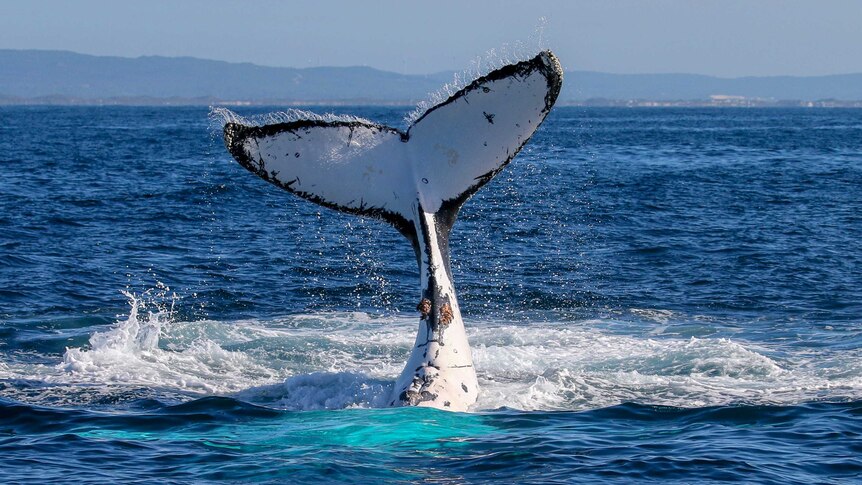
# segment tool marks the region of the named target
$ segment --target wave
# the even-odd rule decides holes
[[[87,347],[67,348],[62,362],[53,364],[19,359],[0,364],[0,395],[17,400],[72,405],[110,403],[149,398],[180,402],[205,396],[227,396],[277,409],[304,410],[384,407],[411,347],[417,325],[413,316],[334,312],[293,315],[266,320],[214,321],[177,321],[164,291],[159,297],[129,295],[130,313],[105,331],[93,333]],[[693,408],[733,404],[797,404],[803,402],[857,400],[862,397],[862,349],[784,348],[732,338],[689,337],[606,330],[615,323],[597,319],[573,322],[512,322],[496,321],[467,321],[482,391],[473,411],[488,411],[503,408],[534,411],[587,410],[627,403]],[[633,314],[652,316],[663,324],[673,325],[674,313],[665,311],[632,309]]]

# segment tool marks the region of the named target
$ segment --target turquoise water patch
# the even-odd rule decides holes
[[[393,409],[355,409],[332,411],[291,412],[272,419],[259,419],[237,423],[197,425],[191,423],[188,428],[158,432],[123,429],[97,429],[77,430],[73,432],[82,438],[100,440],[200,442],[210,446],[248,452],[289,447],[335,447],[381,449],[430,450],[461,447],[477,436],[486,438],[501,431],[489,424],[487,418],[480,414],[454,413],[428,408],[397,408]]]

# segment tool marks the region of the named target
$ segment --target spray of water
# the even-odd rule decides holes
[[[539,17],[535,31],[526,42],[518,41],[490,49],[472,61],[470,67],[454,73],[452,81],[445,84],[439,89],[428,94],[426,98],[418,103],[415,108],[404,117],[404,125],[408,127],[434,106],[444,102],[466,87],[474,80],[504,66],[529,59],[546,48],[545,29],[548,21],[543,17]],[[245,117],[223,107],[211,107],[209,117],[212,131],[220,130],[226,123],[237,123],[249,126],[258,126],[308,120],[330,122],[360,122],[371,123],[370,121],[359,117],[329,113],[321,114],[303,110],[295,109]]]
[[[62,363],[55,367],[61,374],[43,376],[47,382],[69,384],[118,384],[159,388],[192,393],[223,393],[237,390],[257,382],[264,382],[273,377],[271,370],[261,366],[250,356],[243,353],[226,350],[203,331],[207,322],[176,322],[174,307],[179,298],[160,282],[157,288],[138,294],[123,292],[129,300],[129,315],[107,331],[94,333],[89,340],[89,348],[67,348]]]
[[[117,356],[130,354],[137,355],[158,349],[160,335],[167,330],[174,314],[174,307],[178,299],[176,294],[170,292],[170,288],[159,281],[155,289],[145,291],[141,296],[127,291],[121,291],[129,301],[130,309],[128,317],[106,332],[97,332],[92,335],[89,342],[92,350]],[[90,351],[82,349],[67,349],[62,366],[67,371],[80,371],[93,362],[87,355]]]
[[[429,93],[426,98],[418,103],[414,110],[408,113],[404,119],[405,125],[410,126],[432,107],[444,102],[469,85],[472,81],[506,65],[517,63],[531,58],[541,51],[546,50],[544,31],[548,21],[541,17],[534,33],[527,42],[516,41],[511,44],[507,43],[498,48],[489,49],[485,54],[474,58],[469,68],[453,73],[453,80],[436,91]]]

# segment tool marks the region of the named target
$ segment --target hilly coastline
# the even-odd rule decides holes
[[[360,66],[299,68],[271,67],[194,58],[149,56],[134,58],[95,56],[62,51],[0,49],[0,104],[112,104],[175,105],[240,104],[413,104],[453,79],[453,71],[424,75],[407,75]],[[785,76],[726,78],[689,74],[615,74],[575,70],[568,71],[560,99],[561,104],[649,106],[729,105],[738,106],[800,105],[805,106],[862,106],[862,73],[825,76],[801,77]]]

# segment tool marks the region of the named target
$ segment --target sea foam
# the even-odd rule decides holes
[[[185,395],[188,399],[208,395],[228,395],[257,404],[292,410],[334,409],[384,406],[410,347],[417,323],[413,317],[372,315],[360,312],[329,312],[293,315],[269,320],[214,321],[174,321],[172,312],[157,308],[130,294],[130,312],[110,329],[92,334],[88,348],[68,348],[61,363],[53,367],[9,364],[0,369],[5,378],[31,380],[39,378],[50,384],[90,389],[101,388],[107,393],[144,388],[156,398],[162,393]],[[628,402],[683,407],[696,407],[735,404],[791,404],[813,400],[862,399],[862,356],[859,351],[792,352],[731,338],[683,338],[607,331],[607,321],[592,320],[577,322],[532,322],[474,321],[467,324],[482,391],[474,412],[506,408],[526,410],[587,410]]]

